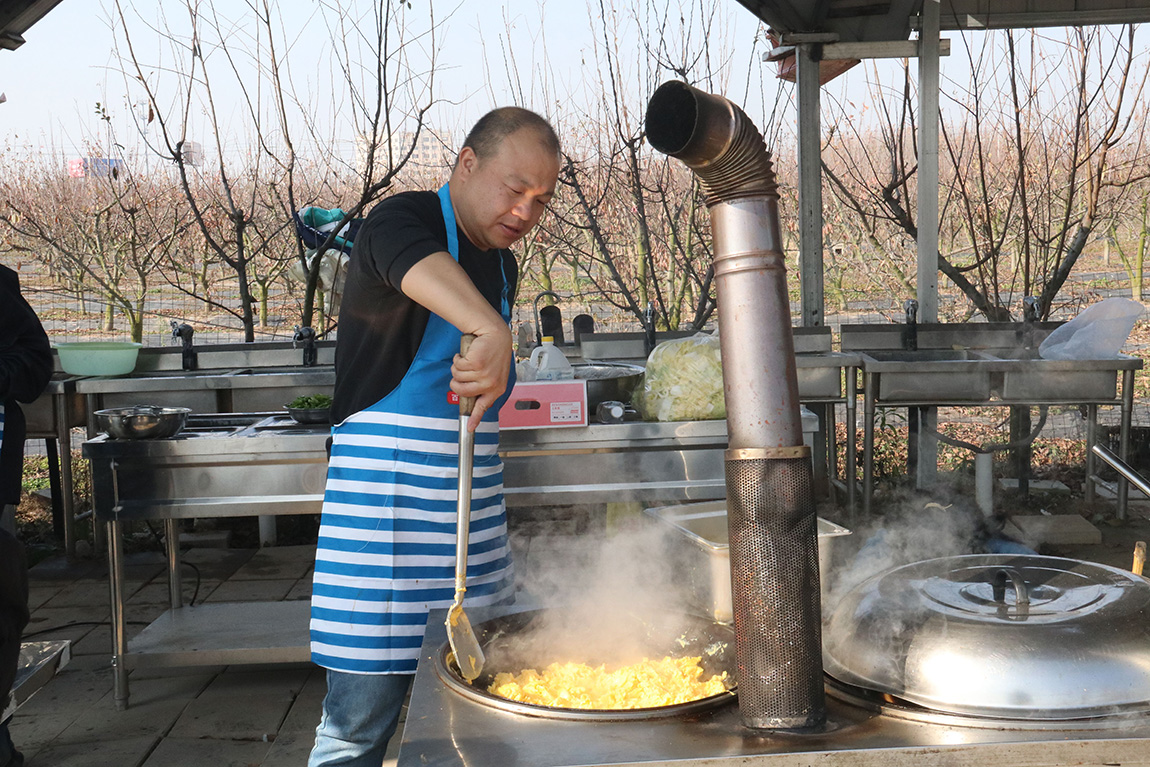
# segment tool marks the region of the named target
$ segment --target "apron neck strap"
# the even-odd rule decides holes
[[[458,262],[459,258],[459,251],[458,230],[450,195],[449,184],[445,183],[437,192],[440,201],[441,209],[446,228],[447,243],[450,255]]]

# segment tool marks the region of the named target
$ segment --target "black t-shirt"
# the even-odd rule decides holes
[[[333,421],[337,423],[379,401],[398,385],[415,358],[431,313],[399,291],[399,286],[408,269],[431,253],[448,251],[446,231],[438,196],[433,192],[404,192],[382,201],[370,212],[355,238],[339,313],[339,328],[335,362],[336,378],[332,410]],[[485,298],[499,311],[505,271],[510,287],[508,301],[513,303],[518,274],[516,260],[509,250],[481,251],[459,230],[459,263]]]

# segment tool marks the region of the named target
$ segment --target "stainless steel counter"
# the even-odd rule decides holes
[[[577,722],[525,716],[498,710],[464,698],[439,680],[432,658],[446,640],[443,611],[431,613],[398,754],[398,767],[426,767],[468,765],[476,767],[569,767],[593,765],[643,765],[647,767],[751,767],[755,766],[888,767],[892,765],[1014,765],[1147,764],[1150,751],[1150,721],[1147,717],[1084,723],[1073,729],[1014,728],[1008,723],[983,721],[984,726],[970,726],[971,719],[936,716],[927,721],[877,713],[831,697],[828,708],[829,724],[824,733],[805,735],[777,733],[761,735],[741,727],[737,705],[730,705],[702,715],[641,721]],[[491,608],[468,613],[479,623],[502,613]]]
[[[327,462],[325,447],[329,427],[298,425],[282,414],[190,416],[188,428],[170,440],[112,440],[105,435],[84,443],[84,454],[91,459],[96,516],[102,521],[320,513]],[[727,445],[725,420],[670,423],[635,422],[501,432],[500,453],[505,463],[505,498],[509,508],[635,501],[654,503],[725,498],[722,455]]]
[[[75,556],[76,520],[72,454],[72,428],[85,425],[87,418],[84,399],[77,391],[77,377],[57,371],[52,377],[44,393],[31,403],[21,406],[25,416],[28,439],[45,439],[52,496],[54,528],[59,526],[64,541],[66,556]]]
[[[577,504],[600,504],[630,501],[661,502],[725,498],[723,452],[727,446],[726,422],[721,420],[672,423],[631,422],[620,424],[595,424],[584,427],[556,429],[504,430],[500,436],[500,453],[504,461],[505,500],[509,508]]]
[[[141,404],[188,407],[199,413],[240,413],[278,410],[297,396],[332,393],[335,380],[334,366],[299,367],[214,368],[186,371],[179,370],[138,372],[123,377],[98,377],[79,379],[76,390],[85,397],[90,414],[102,408],[125,407]]]
[[[83,451],[91,461],[95,517],[107,524],[112,602],[114,694],[118,707],[128,706],[128,666],[306,661],[307,603],[183,606],[181,593],[178,519],[320,513],[326,477],[328,425],[299,425],[283,414],[266,414],[192,415],[182,433],[165,440],[114,440],[104,435],[84,443]],[[722,453],[726,446],[725,421],[665,424],[639,422],[568,429],[545,429],[504,432],[505,493],[512,517],[516,507],[596,503],[629,499],[656,502],[724,497]],[[139,519],[160,520],[165,524],[171,609],[129,643],[124,622],[122,524]],[[565,486],[553,482],[561,470],[569,472]]]

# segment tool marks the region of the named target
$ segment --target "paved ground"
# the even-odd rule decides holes
[[[306,763],[326,686],[321,671],[309,665],[244,666],[133,671],[130,677],[131,707],[117,712],[112,696],[106,569],[96,562],[71,564],[60,558],[46,561],[31,570],[33,618],[27,632],[46,632],[40,637],[73,639],[73,658],[70,664],[16,714],[12,726],[13,738],[33,767],[303,767]],[[258,550],[192,549],[184,557],[200,569],[198,602],[308,599],[314,546],[294,546]],[[1131,520],[1121,525],[1099,521],[1102,544],[1043,549],[1047,552],[1129,568],[1135,541],[1150,539],[1150,504],[1132,503]],[[165,564],[159,553],[140,553],[129,558],[127,618],[133,635],[163,612],[167,598]],[[513,539],[521,584],[535,582],[550,563],[574,555],[578,546],[595,540],[594,531],[574,525],[558,536]],[[185,578],[186,599],[195,592],[195,578]],[[395,738],[386,764],[394,763],[399,738]]]
[[[173,670],[133,671],[130,677],[131,707],[118,712],[113,701],[106,568],[94,563],[68,564],[62,559],[52,559],[32,568],[32,620],[26,632],[31,633],[81,621],[87,624],[45,633],[41,637],[73,639],[73,659],[67,667],[16,714],[11,728],[14,740],[27,758],[27,767],[174,767],[210,765],[214,767],[283,767],[306,764],[325,689],[323,674],[311,665],[208,667]],[[206,602],[309,599],[313,546],[252,550],[192,549],[185,557],[202,571],[198,599]],[[130,557],[127,614],[132,636],[164,611],[167,598],[165,566],[161,555],[146,552]],[[195,587],[195,578],[186,578],[186,597],[190,598]]]

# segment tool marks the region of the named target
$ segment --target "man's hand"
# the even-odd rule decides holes
[[[464,271],[446,251],[429,255],[412,266],[402,280],[401,289],[407,296],[446,320],[461,331],[477,336],[465,360],[456,354],[452,367],[452,390],[462,396],[477,397],[477,402],[468,425],[473,432],[483,415],[506,389],[512,358],[512,339],[510,330],[499,313],[487,302]]]
[[[482,333],[477,332],[466,357],[455,355],[451,369],[452,373],[451,389],[461,396],[478,397],[467,427],[474,432],[485,413],[505,390],[513,354],[511,333],[508,327],[501,323]]]

